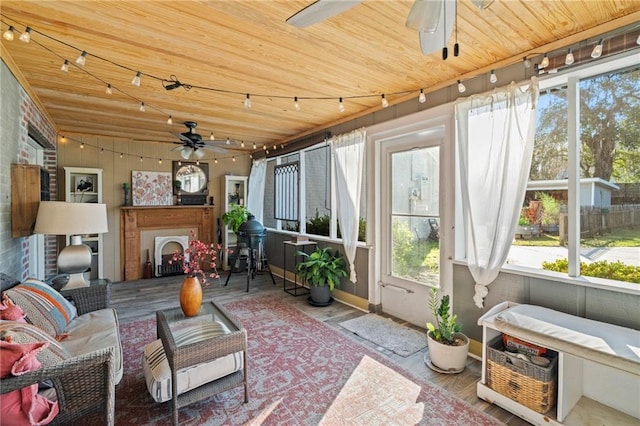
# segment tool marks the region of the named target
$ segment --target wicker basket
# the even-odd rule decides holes
[[[490,342],[487,348],[487,384],[490,388],[539,413],[546,413],[554,407],[556,402],[557,362],[557,353],[548,350],[547,357],[552,360],[548,367],[542,367],[523,360],[522,367],[514,365],[504,352],[504,347],[502,343],[502,337],[498,336]]]

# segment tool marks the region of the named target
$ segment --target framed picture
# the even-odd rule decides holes
[[[74,184],[75,192],[94,192],[94,176],[88,175],[76,175],[74,178]]]
[[[160,206],[173,204],[172,191],[172,174],[169,172],[132,171],[132,198],[134,206]]]

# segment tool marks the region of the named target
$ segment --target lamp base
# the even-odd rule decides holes
[[[65,247],[59,254],[58,259],[58,269],[59,273],[65,273],[70,275],[69,281],[63,288],[70,289],[68,288],[88,287],[89,283],[83,273],[90,268],[92,254],[91,249],[86,245],[81,243],[77,244],[79,239],[72,239],[73,244]]]

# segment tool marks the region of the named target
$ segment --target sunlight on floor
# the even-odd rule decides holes
[[[415,424],[420,422],[423,416],[424,404],[415,402],[420,392],[420,387],[396,372],[365,355],[337,397],[327,411],[320,423],[322,425],[342,425],[357,424],[378,425],[401,424]]]

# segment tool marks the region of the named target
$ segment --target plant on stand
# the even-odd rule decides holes
[[[432,288],[429,304],[435,323],[427,322],[428,334],[428,353],[425,357],[425,361],[429,367],[439,372],[448,373],[458,373],[464,370],[467,358],[469,342],[468,337],[461,332],[462,326],[457,323],[457,315],[451,313],[450,299],[449,295],[444,295],[440,300],[437,288]]]
[[[172,258],[168,263],[180,262],[183,270],[186,276],[181,287],[180,294],[180,305],[183,312],[187,317],[194,316],[199,312],[202,301],[202,286],[207,286],[207,278],[218,278],[216,264],[217,256],[220,246],[212,243],[208,244],[194,238],[195,234],[193,230],[190,233],[190,240],[187,248],[182,252],[178,250],[174,253]]]
[[[241,225],[248,220],[248,216],[251,214],[244,205],[236,204],[232,204],[229,210],[223,214],[222,219],[225,225],[229,226],[233,231],[236,235],[240,226]]]
[[[296,254],[305,258],[305,260],[297,264],[296,271],[302,282],[306,282],[310,288],[310,298],[309,303],[315,306],[325,306],[331,303],[331,294],[335,287],[339,287],[341,278],[347,276],[347,269],[343,256],[338,253],[332,254],[330,247],[318,248],[309,254],[299,250]]]

